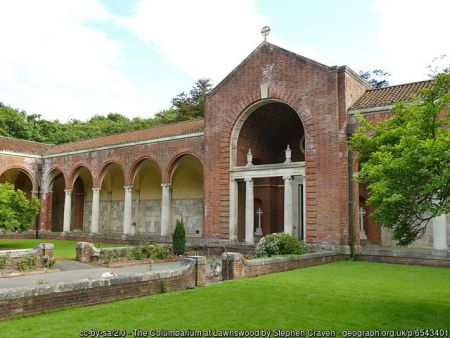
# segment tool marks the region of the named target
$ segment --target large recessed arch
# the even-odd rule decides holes
[[[247,162],[246,156],[249,148],[251,148],[254,160],[252,164],[265,164],[282,163],[285,159],[285,150],[288,144],[292,152],[292,161],[297,162],[305,160],[304,147],[305,131],[299,114],[287,103],[278,99],[267,99],[256,102],[245,109],[235,123],[231,134],[230,147],[230,166],[244,166]]]
[[[100,188],[100,198],[99,231],[105,233],[123,233],[123,222],[124,200],[124,196],[125,176],[124,171],[118,163],[112,161],[105,164],[102,168],[99,175],[98,180]]]
[[[132,166],[129,177],[133,190],[133,213],[132,218],[133,220],[134,232],[140,234],[150,234],[159,235],[161,231],[161,208],[162,190],[161,185],[162,179],[162,175],[160,167],[158,163],[149,157],[143,157]]]
[[[204,196],[204,181],[203,164],[198,157],[192,154],[183,154],[172,161],[170,175],[170,179],[172,190],[172,229],[175,226],[177,219],[183,219],[186,229],[187,236],[203,236]]]

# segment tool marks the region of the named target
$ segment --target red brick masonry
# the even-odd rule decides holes
[[[326,252],[318,252],[310,253],[298,256],[278,257],[247,260],[239,253],[222,253],[222,276],[223,280],[230,279],[238,279],[244,277],[256,276],[265,274],[290,270],[328,263],[335,261],[342,260],[346,256],[335,252],[328,251]]]
[[[102,278],[42,285],[30,287],[0,290],[0,320],[17,316],[34,314],[46,311],[60,309],[68,307],[104,303],[112,301],[164,292],[182,290],[204,285],[205,281],[205,269],[206,259],[201,256],[192,256],[183,260],[180,268],[167,271],[149,272],[127,276],[120,276],[108,278]]]

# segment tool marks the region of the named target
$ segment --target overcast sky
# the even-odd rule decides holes
[[[65,120],[75,118],[84,120],[95,114],[118,112],[130,116],[150,117],[162,109],[169,108],[171,98],[182,91],[188,91],[198,78],[210,78],[215,85],[246,57],[263,40],[260,31],[265,24],[272,28],[268,41],[327,65],[346,65],[356,71],[380,68],[391,72],[390,84],[396,84],[427,79],[427,67],[435,56],[450,55],[450,27],[448,20],[450,0],[285,0],[130,0],[0,0],[0,102],[25,110],[29,113],[40,113],[44,118]]]

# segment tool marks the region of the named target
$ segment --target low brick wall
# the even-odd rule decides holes
[[[277,257],[246,260],[241,253],[222,253],[222,279],[238,279],[244,277],[248,277],[262,275],[270,273],[279,272],[328,263],[343,259],[344,255],[334,252],[328,251],[326,252],[315,252],[297,256],[281,257]]]
[[[383,263],[398,264],[418,265],[440,267],[450,267],[450,257],[446,258],[435,257],[431,258],[422,257],[404,257],[385,255],[365,254],[367,255],[361,254],[356,254],[356,260],[361,261],[366,261]]]
[[[19,316],[34,314],[46,311],[60,309],[68,307],[91,305],[129,298],[167,292],[182,290],[204,285],[205,281],[205,269],[206,259],[202,256],[192,256],[182,260],[180,268],[171,270],[105,278],[89,279],[71,282],[63,282],[23,288],[5,289],[0,290],[0,319],[4,319]]]

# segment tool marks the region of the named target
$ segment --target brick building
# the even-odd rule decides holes
[[[178,218],[184,218],[188,239],[193,243],[209,243],[221,239],[236,243],[253,244],[261,235],[283,231],[293,234],[309,243],[332,248],[344,247],[349,244],[349,227],[354,226],[355,244],[393,245],[389,233],[381,229],[368,218],[371,211],[365,204],[368,189],[348,180],[358,167],[349,156],[347,144],[349,126],[354,123],[352,115],[359,111],[374,119],[385,119],[394,103],[408,98],[431,83],[427,81],[374,89],[347,66],[329,67],[264,41],[213,90],[207,99],[204,119],[178,123],[53,146],[9,138],[0,138],[0,182],[8,181],[29,194],[40,195],[41,211],[36,226],[39,231],[57,234],[122,238],[142,238],[159,240],[170,235]],[[413,245],[431,248],[436,241],[430,233]],[[450,240],[450,231],[445,232],[445,222],[441,222],[440,242]]]

